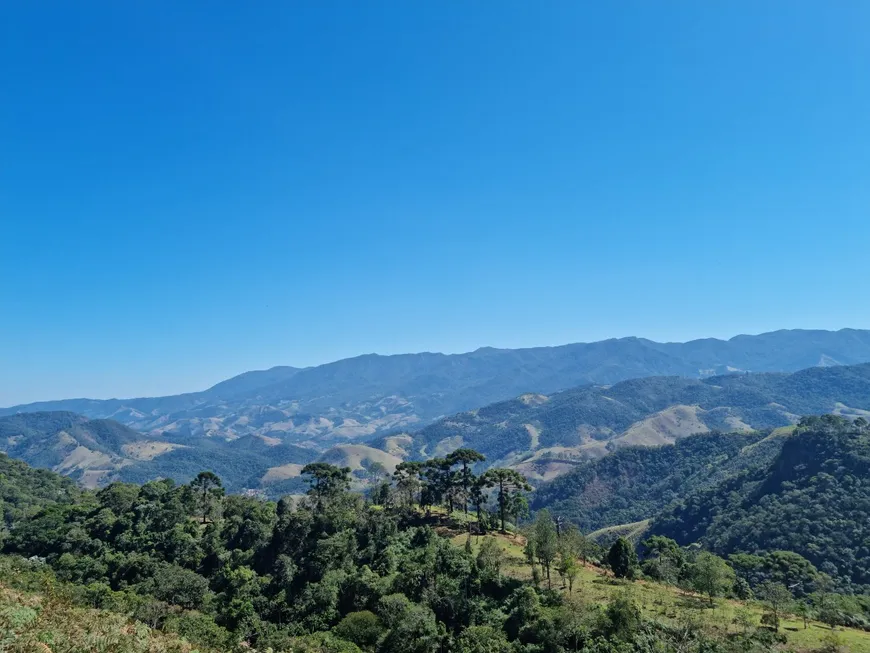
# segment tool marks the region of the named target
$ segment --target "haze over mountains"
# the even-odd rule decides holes
[[[200,393],[158,398],[126,400],[66,400],[6,409],[0,419],[0,448],[33,464],[53,468],[94,486],[115,479],[143,482],[160,476],[186,481],[202,469],[216,470],[230,490],[257,489],[274,496],[298,490],[301,465],[317,459],[352,468],[361,481],[375,462],[390,471],[399,461],[443,455],[463,445],[485,453],[488,463],[514,467],[536,482],[547,481],[624,446],[668,444],[693,433],[765,429],[793,424],[803,415],[829,412],[860,416],[870,412],[870,364],[840,366],[870,357],[870,332],[845,330],[838,332],[782,332],[717,341],[662,345],[634,338],[582,345],[524,350],[484,350],[462,355],[367,356],[309,369],[280,368],[241,375]],[[713,370],[804,365],[809,361],[820,366],[793,373],[747,373],[707,376]],[[578,378],[584,385],[553,393]],[[632,373],[642,377],[610,383]],[[657,371],[684,376],[648,376]],[[459,412],[436,420],[448,408]]]
[[[322,450],[334,444],[368,439],[380,433],[418,429],[439,418],[531,392],[546,394],[587,384],[607,385],[634,378],[670,375],[698,378],[739,371],[764,372],[789,372],[814,366],[846,365],[870,361],[870,331],[847,329],[836,331],[783,330],[754,336],[740,335],[729,340],[705,339],[681,343],[658,343],[640,338],[613,339],[599,342],[513,350],[484,348],[469,353],[452,355],[428,353],[387,356],[367,355],[309,368],[280,367],[241,374],[204,391],[164,397],[108,400],[80,399],[40,402],[0,409],[0,415],[37,411],[70,411],[94,418],[110,418],[146,434],[179,437],[203,436],[230,439],[248,435],[262,435]]]

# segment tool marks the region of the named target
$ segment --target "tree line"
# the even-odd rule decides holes
[[[467,516],[470,506],[476,514],[478,527],[482,532],[486,530],[491,516],[488,510],[491,497],[495,500],[497,518],[501,531],[505,532],[510,519],[516,521],[529,513],[527,493],[532,489],[526,478],[515,470],[507,468],[491,468],[476,476],[473,470],[475,465],[486,460],[482,454],[472,449],[462,448],[454,451],[445,457],[438,457],[422,461],[405,461],[396,466],[391,485],[388,481],[380,484],[372,494],[374,501],[389,507],[420,508],[427,511],[436,506],[444,507],[448,514],[460,509]]]

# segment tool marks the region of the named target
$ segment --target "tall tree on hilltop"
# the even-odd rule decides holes
[[[515,496],[523,492],[531,491],[531,487],[525,477],[515,470],[506,468],[491,468],[484,473],[483,478],[493,486],[497,488],[497,497],[499,508],[501,527],[501,532],[506,532],[505,522],[507,513],[510,505]]]
[[[202,518],[204,522],[210,519],[214,512],[216,504],[224,494],[224,490],[220,478],[214,473],[210,471],[202,471],[197,476],[189,485],[199,505]]]
[[[458,487],[451,463],[447,458],[433,458],[423,463],[423,472],[426,482],[424,490],[428,499],[428,503],[433,505],[442,503],[450,514],[453,510],[456,498],[456,491]]]
[[[456,465],[461,465],[457,481],[463,491],[463,509],[466,516],[468,512],[468,502],[475,479],[474,475],[469,466],[476,463],[485,461],[485,456],[474,450],[469,448],[464,448],[453,451],[446,459],[451,466]]]
[[[408,461],[400,463],[396,467],[393,476],[397,489],[406,500],[408,506],[412,506],[415,501],[415,494],[421,490],[421,478],[423,467],[423,463],[418,461]]]
[[[310,488],[308,493],[315,501],[318,510],[322,509],[328,500],[349,489],[350,485],[350,467],[340,467],[323,462],[309,463],[301,470],[301,474],[308,477]]]
[[[470,499],[475,508],[477,516],[478,528],[482,531],[486,530],[483,518],[483,510],[487,502],[487,490],[492,487],[492,479],[482,475],[475,479],[470,492]]]

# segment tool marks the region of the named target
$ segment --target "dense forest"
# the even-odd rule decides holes
[[[770,466],[759,469],[748,469],[711,487],[699,489],[677,502],[653,521],[653,533],[670,537],[682,544],[697,542],[720,554],[754,554],[780,548],[800,554],[830,576],[840,586],[859,592],[870,591],[870,433],[866,419],[859,418],[853,422],[836,416],[804,417],[794,435],[785,440],[781,451]]]
[[[612,525],[634,522],[652,517],[678,499],[699,489],[708,487],[736,472],[746,469],[764,468],[772,462],[780,450],[784,438],[775,434],[764,433],[734,434],[711,433],[686,437],[674,444],[657,447],[629,447],[620,449],[601,459],[584,463],[571,472],[539,487],[534,494],[532,509],[549,508],[552,512],[575,522],[584,530],[593,530]]]
[[[0,452],[0,509],[4,521],[0,526],[0,542],[8,533],[9,529],[31,517],[44,507],[56,502],[71,503],[83,495],[72,480],[43,469],[32,468],[22,461],[12,459]]]

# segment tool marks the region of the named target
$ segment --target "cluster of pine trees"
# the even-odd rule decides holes
[[[466,515],[471,504],[476,512],[479,529],[486,529],[487,504],[490,495],[494,491],[497,504],[497,515],[501,531],[505,533],[509,519],[517,520],[528,513],[528,501],[526,493],[532,489],[525,477],[515,470],[507,468],[491,468],[479,476],[474,474],[472,466],[486,460],[483,455],[472,449],[463,448],[456,450],[444,458],[434,458],[424,461],[403,462],[397,466],[394,474],[395,492],[391,493],[389,483],[382,484],[374,496],[376,501],[409,507],[417,505],[426,510],[434,506],[443,506],[449,514],[460,507]]]

